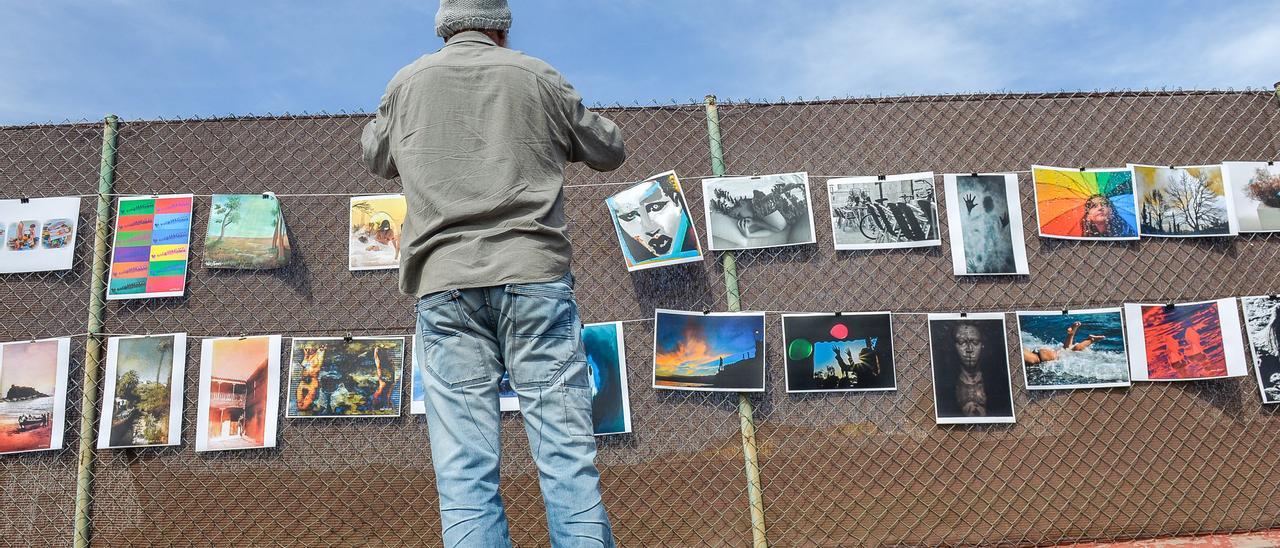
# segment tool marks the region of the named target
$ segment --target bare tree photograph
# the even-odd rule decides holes
[[[1195,237],[1233,235],[1239,232],[1231,201],[1227,196],[1221,166],[1216,165],[1175,167],[1162,166],[1130,165],[1134,172],[1135,186],[1139,196],[1139,217],[1141,234],[1145,236],[1172,237]]]

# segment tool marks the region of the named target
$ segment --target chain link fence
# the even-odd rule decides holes
[[[1259,403],[1253,378],[1143,385],[1125,390],[1026,392],[1019,367],[1013,370],[1017,425],[939,428],[933,424],[926,323],[918,314],[895,317],[898,391],[878,394],[787,395],[783,387],[780,319],[769,316],[769,392],[753,396],[768,541],[775,546],[1030,544],[1258,529],[1277,526],[1280,509],[1267,441],[1280,433],[1280,417]],[[1272,293],[1280,286],[1280,241],[1272,236],[1104,243],[1051,241],[1026,233],[1031,277],[952,277],[948,241],[942,248],[867,252],[834,252],[826,211],[825,177],[931,170],[945,172],[1026,170],[1032,163],[1073,166],[1209,163],[1280,156],[1280,107],[1264,92],[1116,93],[910,97],[770,104],[730,103],[719,106],[727,172],[757,174],[808,170],[818,232],[818,245],[737,253],[742,308],[775,311],[1012,311]],[[397,293],[393,271],[348,272],[345,215],[350,195],[400,192],[399,182],[375,179],[360,168],[358,137],[365,114],[123,122],[119,125],[115,194],[197,194],[186,297],[107,303],[104,330],[120,334],[187,332],[193,336],[405,334],[413,332],[412,300]],[[584,321],[636,320],[625,323],[634,434],[599,438],[599,464],[618,543],[624,546],[743,546],[752,543],[737,395],[652,390],[652,309],[725,310],[725,283],[719,260],[626,273],[603,199],[630,182],[672,168],[682,176],[695,221],[703,219],[699,178],[711,173],[706,116],[702,104],[603,109],[625,129],[630,157],[625,167],[608,175],[570,167],[565,194]],[[188,351],[181,447],[96,451],[92,474],[91,540],[98,545],[437,545],[440,537],[425,421],[404,409],[400,419],[282,419],[276,449],[197,454],[193,451],[199,343]],[[7,341],[85,332],[101,132],[100,123],[0,128],[0,193],[8,197],[83,194],[75,267],[70,272],[0,276],[0,335]],[[72,539],[85,336],[73,339],[65,451],[0,457],[1,538],[13,543],[68,545]],[[295,259],[280,270],[219,271],[200,266],[210,193],[279,193]],[[537,476],[517,414],[503,417],[503,494],[517,545],[548,545]],[[1025,225],[1035,227],[1030,178],[1022,175]],[[1014,323],[1010,321],[1010,364],[1016,362]]]

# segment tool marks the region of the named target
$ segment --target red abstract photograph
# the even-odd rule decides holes
[[[1150,379],[1187,379],[1210,378],[1227,376],[1228,371],[1218,306],[1216,302],[1206,302],[1172,307],[1156,305],[1142,306],[1142,314],[1147,366]]]

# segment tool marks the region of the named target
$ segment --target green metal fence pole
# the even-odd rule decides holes
[[[79,442],[75,507],[75,526],[74,547],[79,548],[88,547],[92,523],[90,513],[92,469],[94,455],[94,438],[102,348],[103,314],[105,309],[104,292],[108,252],[107,240],[110,220],[110,196],[113,188],[117,139],[118,117],[109,114],[105,119],[99,174],[91,287],[80,414],[81,418]]]
[[[739,392],[738,407],[743,449],[754,548],[767,548],[768,544],[765,534],[765,518],[761,482],[757,452],[753,404],[747,394]],[[706,95],[705,103],[712,169],[714,176],[723,176],[725,172],[722,143],[715,95]],[[722,259],[726,289],[727,306],[729,311],[741,311],[741,306],[736,263],[733,252],[722,252]]]

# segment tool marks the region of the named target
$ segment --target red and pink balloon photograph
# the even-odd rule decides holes
[[[787,392],[860,391],[880,391],[896,389],[891,331],[891,315],[886,312],[851,314],[800,314],[783,316]]]

